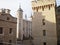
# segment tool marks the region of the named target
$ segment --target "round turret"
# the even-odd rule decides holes
[[[22,11],[21,6],[19,6],[19,9],[17,11],[17,18],[23,18],[23,9]]]

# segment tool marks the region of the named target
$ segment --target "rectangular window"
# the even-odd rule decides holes
[[[3,29],[4,28],[0,27],[0,34],[3,34]]]
[[[11,35],[12,31],[12,28],[10,28],[9,32]]]
[[[45,25],[45,22],[43,22],[43,25]]]
[[[45,24],[45,19],[42,19],[42,22],[44,26]]]
[[[11,44],[12,42],[12,40],[9,40],[9,45],[13,45]]]
[[[12,43],[12,40],[9,40],[9,43]]]
[[[44,42],[43,45],[46,45],[46,42]]]
[[[46,30],[43,30],[43,36],[46,36]]]
[[[3,40],[0,39],[0,45],[3,45]]]
[[[3,43],[0,43],[0,45],[3,45]]]

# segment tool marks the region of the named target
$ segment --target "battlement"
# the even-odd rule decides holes
[[[56,5],[56,1],[54,0],[43,0],[45,1],[41,0],[36,0],[31,2],[32,4],[32,8],[34,12],[44,11],[44,10],[48,9],[49,10],[54,7],[54,9]]]
[[[57,2],[54,0],[37,0],[30,2],[32,3],[32,7],[39,6],[41,6],[49,4],[55,4]]]
[[[10,10],[8,9],[6,9],[2,8],[1,10],[0,8],[0,13],[3,13],[10,14]]]

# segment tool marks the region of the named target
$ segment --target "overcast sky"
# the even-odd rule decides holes
[[[20,4],[24,12],[25,15],[26,13],[29,18],[31,14],[31,5],[30,0],[0,0],[0,8],[6,8],[7,10],[7,8],[11,10],[11,15],[16,16],[16,11],[17,11],[19,7],[19,3]],[[60,5],[60,0],[57,0],[57,4]]]

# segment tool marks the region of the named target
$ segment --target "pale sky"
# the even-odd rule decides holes
[[[10,9],[11,11],[11,15],[15,17],[16,17],[16,11],[17,11],[19,7],[19,3],[20,4],[24,12],[25,15],[26,13],[29,18],[32,12],[31,11],[31,5],[30,0],[0,0],[0,9],[3,8]],[[60,5],[60,0],[56,0],[58,5]]]

